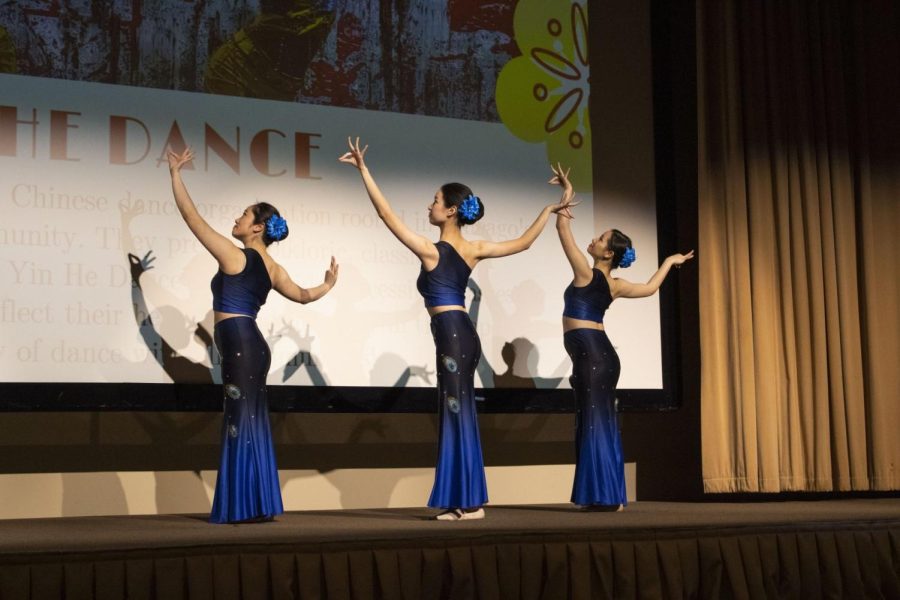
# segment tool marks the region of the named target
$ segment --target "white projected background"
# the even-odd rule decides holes
[[[434,386],[434,351],[427,314],[414,286],[420,263],[385,228],[373,211],[356,170],[337,161],[351,134],[370,144],[367,163],[386,196],[411,227],[435,240],[439,231],[428,224],[426,209],[437,187],[448,180],[466,182],[486,203],[486,217],[464,232],[471,239],[502,240],[520,235],[544,206],[559,199],[558,189],[545,184],[550,174],[543,145],[523,143],[498,124],[5,75],[0,77],[0,168],[2,308],[0,362],[3,382],[171,382],[175,373],[206,372],[213,382],[218,378],[208,340],[212,328],[210,280],[217,265],[191,235],[175,209],[163,153],[173,125],[197,154],[196,169],[183,174],[191,195],[212,226],[226,235],[244,207],[260,200],[274,204],[289,221],[290,237],[269,250],[301,286],[317,285],[332,254],[341,264],[339,284],[325,299],[305,306],[288,302],[273,292],[257,320],[273,351],[269,384],[361,386]],[[572,278],[551,221],[533,248],[517,256],[480,262],[471,278],[483,292],[476,321],[486,360],[479,372],[480,384],[567,387],[571,367],[563,348],[560,321],[563,291]],[[654,299],[611,308],[607,326],[622,358],[621,388],[661,388],[658,303]],[[629,215],[604,214],[604,222],[617,226],[624,220],[644,246],[628,278],[644,280],[657,268],[655,218],[651,205],[638,223]],[[591,199],[582,194],[573,225],[578,242],[585,247],[594,233]],[[143,258],[148,251],[154,259],[133,290],[128,252]]]

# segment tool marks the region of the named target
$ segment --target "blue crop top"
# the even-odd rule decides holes
[[[271,280],[262,257],[257,251],[250,248],[246,248],[242,250],[245,255],[246,261],[245,267],[240,273],[232,275],[226,274],[219,270],[210,282],[213,295],[213,307],[214,311],[245,315],[255,318],[261,306],[266,300],[268,294],[272,287]]]
[[[581,320],[587,320],[602,323],[605,312],[612,302],[612,298],[608,282],[604,274],[599,269],[593,269],[593,278],[587,285],[580,287],[574,286],[574,282],[567,287],[564,293],[564,307],[563,316]]]
[[[465,292],[471,269],[451,244],[444,241],[439,241],[435,244],[439,253],[439,259],[435,268],[430,271],[426,271],[423,266],[417,280],[417,289],[425,300],[425,307],[431,307],[453,305],[465,306]]]

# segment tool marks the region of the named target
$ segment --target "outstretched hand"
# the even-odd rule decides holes
[[[140,258],[132,253],[128,253],[128,257],[130,265],[130,271],[133,284],[137,285],[140,276],[145,272],[153,268],[152,263],[156,260],[156,256],[152,256],[152,250],[148,250],[144,257]]]
[[[431,377],[436,371],[430,371],[427,366],[409,366],[408,371],[411,377],[419,377],[429,384],[433,383],[432,382]]]
[[[551,164],[551,169],[554,175],[548,182],[549,184],[556,185],[560,185],[563,189],[567,197],[573,197],[574,193],[572,185],[568,178],[571,168],[564,170],[559,162],[555,167]]]
[[[120,212],[124,223],[129,223],[137,216],[145,212],[144,200],[136,199],[135,200],[127,199],[120,200],[119,205]]]
[[[173,173],[178,172],[187,164],[193,161],[195,156],[193,150],[189,147],[184,150],[184,153],[179,154],[170,149],[167,153],[167,157],[170,170]]]
[[[674,254],[668,257],[668,258],[677,269],[684,263],[694,257],[694,251],[692,250],[685,254]]]
[[[327,271],[325,272],[324,283],[330,287],[334,287],[338,277],[339,266],[334,257],[332,255],[330,265]]]
[[[299,352],[310,352],[312,343],[316,338],[310,334],[310,327],[308,323],[306,325],[305,334],[303,334],[294,327],[292,323],[285,319],[282,319],[282,326],[276,333],[273,325],[271,329],[272,333],[272,338],[279,339],[283,337],[292,341],[296,344]]]
[[[559,185],[563,190],[563,194],[558,204],[553,205],[551,209],[553,212],[569,218],[574,218],[571,212],[571,208],[578,205],[581,202],[573,202],[574,198],[574,190],[568,176],[571,169],[565,169],[558,163],[555,167],[551,165],[554,176],[547,182],[552,185]]]
[[[348,142],[350,150],[338,158],[339,161],[351,164],[361,170],[365,168],[364,157],[369,145],[367,145],[360,149],[360,144],[359,137],[356,138],[355,143],[348,136]]]

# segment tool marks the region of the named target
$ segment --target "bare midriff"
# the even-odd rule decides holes
[[[604,326],[603,323],[589,320],[577,319],[564,316],[562,319],[563,331],[566,332],[576,329],[582,329],[586,328],[589,329],[604,330]]]
[[[444,305],[442,306],[426,307],[429,316],[433,317],[438,314],[445,312],[457,310],[462,311],[466,311],[465,307],[460,305]]]
[[[216,324],[224,320],[237,317],[253,318],[249,315],[234,313],[229,313],[217,311],[214,311],[214,323]]]

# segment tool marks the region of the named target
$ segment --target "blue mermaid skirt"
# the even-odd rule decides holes
[[[266,377],[271,361],[269,349],[254,320],[246,317],[234,317],[218,322],[215,327],[215,338],[222,360],[222,374],[224,386],[224,411],[221,456],[210,522],[223,523],[268,519],[283,512],[281,494],[268,415],[266,384]]]
[[[626,505],[626,495],[623,457],[615,410],[615,391],[620,371],[619,359],[605,331],[584,328],[571,330],[564,334],[564,346],[573,363],[573,373],[571,380],[576,402],[576,469],[571,501],[578,505]]]
[[[474,394],[474,376],[481,353],[481,345],[474,326],[465,311],[451,310],[432,316],[431,326],[436,348],[437,376],[439,400],[439,427],[438,456],[434,485],[427,506],[437,508],[477,508],[486,503],[488,499]]]

